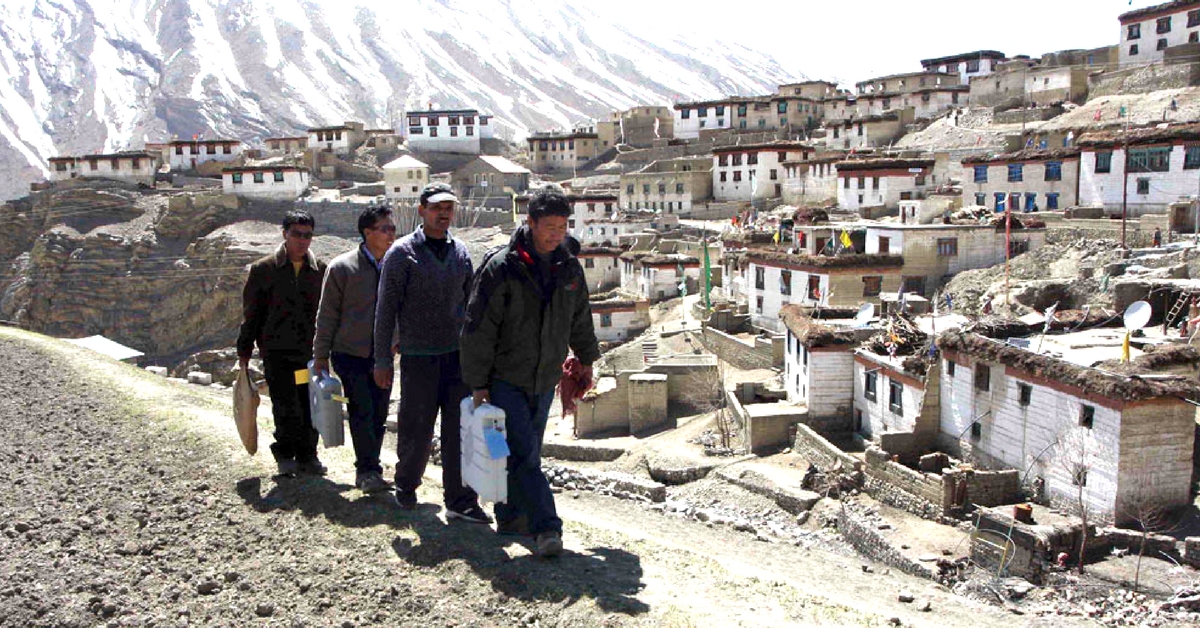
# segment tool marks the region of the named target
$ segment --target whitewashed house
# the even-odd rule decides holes
[[[1197,410],[1183,398],[1197,394],[1195,378],[1165,378],[1161,366],[1144,373],[1155,377],[1129,377],[1080,365],[1070,356],[1052,357],[975,334],[954,332],[942,335],[937,342],[941,351],[939,444],[943,450],[985,469],[1017,468],[1028,485],[1042,488],[1039,497],[1061,506],[1073,504],[1081,488],[1094,520],[1129,520],[1131,503],[1143,498],[1168,507],[1189,504]]]
[[[799,206],[824,204],[837,199],[839,179],[836,164],[843,159],[839,157],[824,157],[826,158],[791,161],[787,161],[782,164],[784,171],[784,179],[782,193],[782,203]]]
[[[595,230],[589,234],[589,227],[599,222],[605,222],[606,226],[617,221],[617,213],[618,199],[617,195],[608,193],[569,194],[568,198],[572,206],[572,215],[568,222],[568,228],[570,233],[584,243],[586,233],[588,242],[602,242],[606,240],[613,243],[617,241],[609,229],[605,230],[604,239],[597,239],[600,234]],[[646,218],[651,218],[647,213]]]
[[[866,438],[880,442],[886,434],[910,434],[916,432],[924,407],[926,392],[926,382],[923,374],[910,373],[904,367],[904,357],[881,356],[865,349],[858,349],[853,355],[853,416],[852,429]]]
[[[789,403],[807,406],[808,418],[804,423],[823,433],[847,432],[852,429],[854,389],[855,350],[859,343],[875,331],[870,329],[857,330],[849,328],[850,321],[815,321],[800,306],[788,305],[781,309],[780,315],[786,329],[783,380]]]
[[[275,155],[288,155],[303,152],[308,148],[309,136],[305,136],[273,137],[267,138],[263,141],[265,149],[268,153]]]
[[[1176,0],[1120,14],[1119,19],[1121,31],[1118,58],[1121,67],[1161,62],[1168,55],[1168,50],[1183,45],[1200,41],[1200,0]]]
[[[385,196],[389,199],[404,203],[418,203],[422,188],[429,183],[429,165],[409,155],[404,155],[383,166],[385,189]]]
[[[1200,185],[1200,123],[1191,123],[1160,128],[1135,129],[1126,133],[1122,131],[1101,131],[1085,134],[1076,141],[1081,150],[1079,201],[1080,206],[1103,207],[1110,216],[1120,216],[1123,198],[1127,205],[1127,216],[1134,217],[1149,214],[1165,214],[1172,203],[1196,198]]]
[[[1058,210],[1078,205],[1080,154],[1077,147],[1047,150],[1029,150],[992,156],[970,157],[961,161],[967,177],[962,183],[964,201],[974,205],[990,207],[1000,213],[1011,207],[1013,211]]]
[[[366,140],[366,134],[363,123],[348,121],[341,125],[309,128],[307,131],[308,135],[307,147],[314,150],[331,152],[336,155],[344,155],[348,154],[363,144]]]
[[[589,291],[594,293],[610,289],[619,286],[621,281],[621,270],[620,257],[622,250],[618,248],[608,247],[587,246],[582,248],[577,257],[583,267],[586,281]]]
[[[647,252],[626,252],[621,255],[622,266],[621,285],[623,290],[638,294],[640,298],[655,302],[680,296],[680,285],[690,286],[689,291],[694,294],[699,284],[701,268],[700,262],[695,256],[676,254],[663,254]]]
[[[763,144],[721,147],[713,149],[712,190],[716,201],[751,201],[782,197],[786,174],[783,163],[808,159],[815,151],[810,145],[793,142],[775,142]]]
[[[49,158],[50,181],[61,181],[79,177],[88,178],[101,178],[148,185],[154,185],[155,174],[160,164],[158,153],[145,151],[134,151],[108,154],[95,154],[76,157],[62,156]]]
[[[585,223],[578,223],[572,233],[584,246],[613,246],[619,244],[621,236],[643,233],[649,230],[662,230],[679,224],[678,216],[671,214],[660,214],[648,211],[622,211],[613,216],[596,218]]]
[[[879,254],[871,255],[819,256],[791,254],[753,249],[746,253],[748,271],[745,282],[751,325],[778,333],[785,331],[779,313],[785,305],[794,304],[808,308],[821,307],[854,308],[864,303],[880,304],[880,294],[895,294],[901,285],[905,261],[900,255]]]
[[[473,109],[451,110],[431,110],[424,111],[411,111],[407,113],[408,127],[407,142],[409,150],[418,151],[431,151],[472,154],[481,154],[481,139],[491,139],[494,135],[494,124],[491,116],[482,114]]]
[[[874,210],[864,213],[871,218],[898,211],[900,201],[919,199],[929,190],[934,187],[931,178],[935,160],[926,159],[872,158],[841,161],[835,164],[837,175],[840,181],[837,192],[838,204],[840,208],[862,213],[868,209]]]
[[[209,162],[231,162],[239,158],[243,151],[243,144],[240,140],[213,139],[215,140],[171,141],[168,145],[168,150],[170,157],[170,165],[172,170],[195,170],[199,165]]]
[[[293,166],[247,166],[245,167],[227,167],[222,170],[222,193],[248,198],[267,200],[296,200],[309,188],[309,176],[307,170]]]
[[[995,71],[998,65],[1008,59],[1003,52],[991,50],[981,50],[973,52],[964,53],[937,58],[922,60],[921,64],[927,72],[956,73],[960,75],[962,84],[967,84],[971,78],[988,75]]]
[[[624,341],[637,336],[650,326],[649,301],[614,299],[616,300],[594,301],[590,303],[596,339],[602,342],[615,342]]]

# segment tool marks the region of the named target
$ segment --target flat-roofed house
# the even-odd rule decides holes
[[[385,197],[405,203],[415,203],[419,201],[420,192],[429,181],[429,165],[409,155],[402,156],[386,164],[382,167],[384,175],[385,189]]]
[[[49,158],[50,181],[61,181],[79,177],[86,178],[101,178],[148,185],[153,185],[156,173],[160,165],[161,154],[147,151],[132,151],[126,152],[87,155],[75,157],[62,156]]]
[[[224,193],[249,198],[268,200],[296,200],[309,188],[309,175],[306,169],[294,166],[267,165],[261,166],[227,167],[222,170],[222,188]]]
[[[195,170],[199,165],[209,162],[230,162],[239,158],[243,151],[243,143],[239,140],[225,139],[211,139],[213,140],[171,141],[168,148],[171,170]]]

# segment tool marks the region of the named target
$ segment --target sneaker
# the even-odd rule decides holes
[[[472,504],[465,508],[446,508],[446,516],[447,520],[460,520],[471,523],[484,524],[489,524],[493,521],[478,504]]]
[[[277,462],[277,475],[279,476],[293,478],[298,474],[299,467],[296,461],[292,459],[279,459]]]
[[[318,476],[323,476],[327,474],[327,469],[316,457],[306,460],[297,462],[298,470],[302,474]]]
[[[369,494],[382,492],[388,490],[390,487],[380,474],[375,472],[362,473],[357,475],[355,484],[358,489],[365,493]]]
[[[526,517],[522,515],[510,520],[497,521],[496,533],[503,536],[530,536]]]
[[[404,510],[416,510],[418,503],[417,497],[415,491],[404,491],[397,489],[394,494],[394,499],[397,506]]]
[[[555,531],[548,531],[539,534],[536,539],[536,545],[535,554],[540,557],[547,558],[559,556],[563,550],[563,546],[560,533]]]

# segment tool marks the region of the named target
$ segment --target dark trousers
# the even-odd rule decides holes
[[[304,461],[316,459],[318,435],[312,423],[307,384],[297,385],[295,375],[296,370],[307,370],[308,358],[300,354],[281,354],[273,353],[263,357],[264,375],[268,385],[275,427],[274,437],[276,442],[271,445],[271,450],[276,460],[291,460]]]
[[[342,382],[343,389],[348,399],[348,422],[356,458],[356,473],[382,473],[383,469],[380,463],[380,453],[385,432],[390,390],[377,387],[373,377],[373,358],[365,358],[336,352],[331,354],[332,367]]]
[[[433,429],[439,410],[441,414],[441,427],[440,431],[444,502],[448,508],[459,510],[477,504],[477,493],[463,485],[461,474],[460,405],[463,398],[470,395],[470,390],[462,381],[458,351],[449,353],[429,356],[415,355],[402,355],[400,359],[400,382],[401,392],[398,416],[398,458],[395,480],[397,491],[414,491],[419,486],[431,452]]]
[[[508,502],[494,506],[495,516],[499,522],[511,521],[523,514],[527,517],[530,533],[535,534],[550,531],[561,533],[562,521],[557,515],[552,491],[541,467],[541,450],[554,390],[539,394],[531,394],[507,382],[496,380],[490,388],[491,403],[505,411],[505,431],[510,453],[507,461],[508,479]]]

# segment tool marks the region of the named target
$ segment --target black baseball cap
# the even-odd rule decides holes
[[[443,182],[431,182],[424,187],[420,195],[420,204],[424,206],[437,203],[444,201],[458,202],[458,198],[454,193],[450,185]]]

